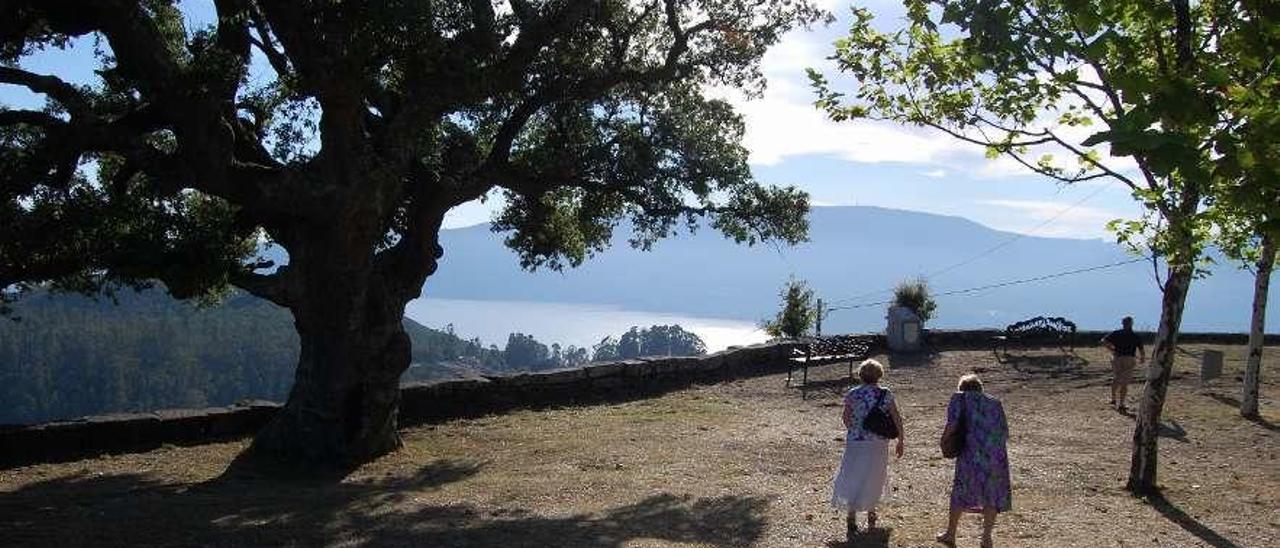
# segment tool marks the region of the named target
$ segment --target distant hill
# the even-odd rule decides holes
[[[255,398],[283,401],[292,383],[298,355],[298,338],[288,312],[265,301],[237,293],[215,308],[202,309],[174,300],[158,289],[138,293],[124,290],[117,295],[118,304],[71,295],[31,295],[14,305],[18,321],[0,318],[0,423],[28,423],[102,413],[230,404],[240,399]],[[406,380],[473,375],[500,360],[497,352],[443,331],[428,329],[406,318],[405,327],[412,340],[414,365],[405,375]]]
[[[627,226],[619,226],[612,248],[577,269],[566,271],[528,273],[520,269],[516,257],[485,224],[445,231],[440,239],[445,251],[439,270],[427,282],[423,295],[440,298],[611,304],[629,309],[756,321],[776,311],[779,290],[791,274],[807,280],[829,304],[864,305],[890,298],[889,288],[904,278],[927,274],[976,257],[972,262],[931,279],[934,291],[956,290],[1117,262],[1133,258],[1116,244],[1103,240],[1023,237],[986,255],[981,253],[1015,236],[963,218],[874,207],[814,207],[809,242],[791,248],[738,246],[710,229],[662,241],[649,253],[627,247]],[[1150,263],[1142,262],[1115,268],[940,299],[934,328],[1000,326],[1036,315],[1063,315],[1078,322],[1082,328],[1109,328],[1123,315],[1135,315],[1140,328],[1154,328],[1159,316],[1159,293]],[[1191,292],[1184,325],[1187,330],[1247,331],[1253,278],[1231,264],[1223,264],[1209,278],[1197,281]],[[874,305],[833,312],[824,327],[828,332],[883,330],[884,305]],[[1269,323],[1274,329],[1280,319],[1274,291]]]

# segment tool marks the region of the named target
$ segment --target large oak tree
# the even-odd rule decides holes
[[[251,453],[311,464],[354,464],[397,448],[398,379],[409,363],[409,342],[400,324],[406,302],[417,297],[444,252],[437,237],[448,210],[499,191],[506,203],[494,222],[527,268],[576,265],[606,245],[619,219],[631,220],[634,245],[645,247],[682,225],[707,223],[740,242],[803,239],[808,196],[792,188],[765,187],[752,179],[741,145],[742,122],[728,105],[703,94],[715,86],[759,90],[759,58],[785,31],[825,16],[804,1],[766,0],[470,0],[215,0],[217,24],[191,30],[175,2],[163,0],[32,0],[0,2],[0,81],[45,96],[45,109],[0,109],[0,285],[7,300],[36,285],[86,292],[159,280],[178,298],[207,296],[230,284],[291,310],[302,344],[295,382],[284,409],[254,440]],[[23,69],[23,57],[88,36],[98,39],[101,85],[74,85],[61,75]],[[254,257],[268,243],[287,250],[289,264],[276,268]],[[269,67],[266,79],[246,77],[256,58]]]

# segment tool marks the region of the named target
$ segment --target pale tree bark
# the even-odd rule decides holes
[[[1195,262],[1198,256],[1194,226],[1196,213],[1199,208],[1204,181],[1182,179],[1176,203],[1160,206],[1161,214],[1165,219],[1171,247],[1168,259],[1167,279],[1162,288],[1162,306],[1159,326],[1146,376],[1134,433],[1130,473],[1126,488],[1136,495],[1152,495],[1158,491],[1158,445],[1160,422],[1177,349],[1177,339],[1188,293],[1195,273]],[[1186,73],[1194,69],[1195,55],[1194,46],[1195,32],[1189,0],[1171,0],[1175,16],[1173,34],[1177,62],[1174,70]],[[1175,120],[1165,120],[1175,126]],[[1177,182],[1170,178],[1170,186]]]
[[[1164,286],[1161,318],[1151,360],[1148,366],[1137,418],[1137,425],[1133,437],[1133,449],[1130,472],[1127,489],[1136,494],[1150,494],[1156,491],[1159,426],[1177,347],[1177,336],[1185,305],[1185,300],[1193,277],[1194,267],[1188,263],[1169,266],[1167,280]]]
[[[1201,201],[1198,187],[1184,188],[1177,209],[1164,209],[1174,252],[1168,257],[1167,276],[1162,288],[1161,314],[1157,334],[1147,369],[1133,436],[1131,467],[1126,489],[1137,495],[1152,495],[1158,491],[1158,446],[1160,422],[1176,355],[1177,341],[1186,301],[1195,273],[1195,261],[1198,255],[1195,244],[1194,217]]]
[[[1257,417],[1259,413],[1259,392],[1261,365],[1265,335],[1265,319],[1269,288],[1269,283],[1277,251],[1275,239],[1268,233],[1263,235],[1261,246],[1261,255],[1256,267],[1255,287],[1246,366],[1242,391],[1240,412],[1243,417]]]

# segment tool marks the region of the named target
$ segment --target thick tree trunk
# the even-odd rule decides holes
[[[1177,347],[1177,336],[1194,270],[1191,264],[1172,265],[1168,270],[1168,278],[1164,287],[1160,323],[1148,368],[1133,439],[1133,451],[1127,489],[1136,494],[1143,495],[1153,494],[1157,489],[1157,469],[1159,420],[1162,413]]]
[[[411,345],[402,323],[405,302],[375,276],[362,274],[361,270],[333,269],[328,264],[305,276],[306,295],[292,310],[302,346],[293,388],[283,409],[255,438],[249,455],[299,466],[324,469],[351,467],[401,447],[397,431],[397,412],[400,398],[399,378],[411,361]]]
[[[1257,265],[1251,323],[1246,368],[1242,391],[1240,413],[1245,417],[1257,417],[1259,412],[1259,391],[1261,364],[1264,343],[1265,319],[1269,288],[1269,283],[1276,255],[1276,242],[1270,234],[1265,234],[1262,239],[1261,256]]]

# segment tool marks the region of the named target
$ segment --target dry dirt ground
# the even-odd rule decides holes
[[[843,447],[838,405],[845,368],[832,366],[814,372],[805,398],[776,375],[683,390],[656,398],[608,405],[521,412],[409,429],[403,450],[365,466],[338,484],[219,477],[244,443],[165,448],[150,452],[0,471],[0,546],[555,546],[605,548],[651,546],[844,546],[842,516],[827,506],[829,483]],[[891,368],[885,382],[896,390],[906,421],[908,455],[892,464],[894,494],[881,509],[881,528],[860,538],[853,546],[930,546],[944,515],[952,468],[936,449],[946,401],[958,375],[977,368],[991,393],[1003,399],[1010,422],[1014,509],[999,518],[996,545],[1060,547],[1165,546],[1280,547],[1280,349],[1269,348],[1262,420],[1244,421],[1234,409],[1243,348],[1227,346],[1227,376],[1203,388],[1195,377],[1203,345],[1183,349],[1166,410],[1167,434],[1161,441],[1161,480],[1166,498],[1156,501],[1135,500],[1123,491],[1134,419],[1107,408],[1107,361],[1098,349],[1082,349],[1068,359],[1055,350],[1018,351],[1001,363],[989,352],[951,352],[907,358],[881,357]],[[978,546],[976,516],[963,521],[959,546]]]

